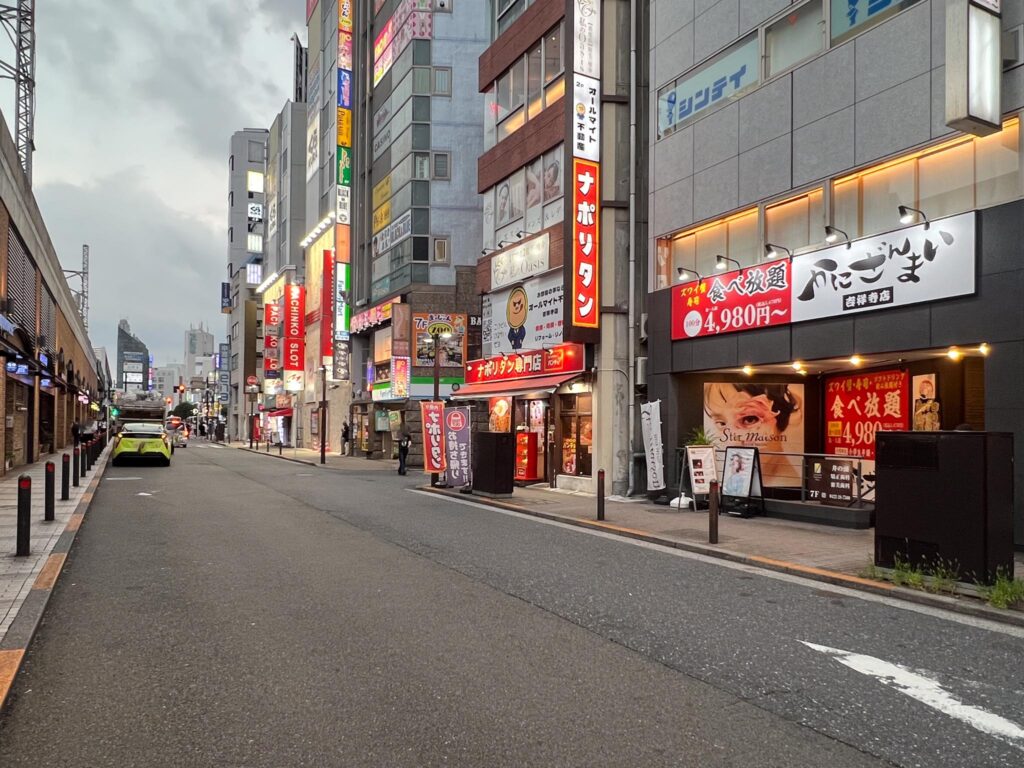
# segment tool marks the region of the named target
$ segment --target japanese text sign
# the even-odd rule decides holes
[[[452,487],[460,487],[469,484],[471,464],[470,453],[471,443],[470,407],[446,407],[444,411],[444,418],[447,461],[447,484]]]
[[[304,343],[304,328],[305,304],[304,287],[300,285],[290,284],[285,287],[283,317],[284,331],[283,338],[283,370],[288,371],[303,371],[305,350]]]
[[[792,259],[792,320],[796,322],[900,306],[974,293],[976,253],[975,240],[976,219],[974,211],[914,226],[801,255]]]
[[[679,80],[675,84],[659,92],[658,103],[658,136],[684,123],[692,120],[703,111],[718,103],[723,103],[759,81],[759,45],[757,35],[753,35],[712,60],[699,71]]]
[[[600,81],[578,73],[574,75],[572,129],[573,156],[597,162],[600,160]]]
[[[280,341],[281,325],[283,316],[281,303],[267,302],[264,308],[264,371],[265,377],[277,377],[281,368],[280,351]],[[222,361],[231,356],[228,349],[228,354],[223,356]]]
[[[672,339],[676,340],[765,327],[790,322],[791,290],[789,261],[780,260],[672,287],[671,321]]]
[[[440,473],[446,470],[446,460],[444,420],[444,406],[442,402],[436,401],[421,401],[420,406],[421,410],[424,468],[424,473]]]
[[[599,0],[571,0],[573,8],[574,70],[585,75],[596,78],[600,76],[601,10]]]
[[[909,378],[906,371],[888,370],[848,376],[830,377],[825,384],[825,453],[875,460],[875,434],[879,431],[903,431],[909,429]]]
[[[573,165],[573,209],[572,280],[572,309],[571,322],[574,327],[599,328],[600,293],[599,270],[599,229],[600,207],[599,182],[600,169],[598,163],[574,158]]]
[[[563,344],[546,350],[528,351],[511,355],[471,361],[466,365],[465,380],[467,384],[473,383],[513,381],[539,376],[576,373],[583,373],[585,361],[584,346],[577,344]]]

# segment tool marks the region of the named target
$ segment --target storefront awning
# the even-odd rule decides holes
[[[551,393],[564,383],[579,376],[579,372],[566,375],[543,376],[515,381],[491,382],[486,382],[462,385],[459,389],[450,396],[454,399],[479,399],[497,396],[521,396],[535,393],[547,395]]]
[[[288,408],[286,409],[280,409],[268,412],[268,416],[272,418],[279,417],[293,417],[293,408]]]

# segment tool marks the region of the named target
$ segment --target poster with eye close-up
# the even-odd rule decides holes
[[[764,484],[769,487],[800,487],[802,454],[804,450],[804,385],[800,383],[706,382],[703,387],[704,401],[703,425],[716,448],[723,449],[730,446],[758,448]]]

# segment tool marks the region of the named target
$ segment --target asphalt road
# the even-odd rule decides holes
[[[1024,633],[855,594],[413,492],[422,477],[326,471],[226,448],[197,444],[176,453],[172,468],[108,468],[0,723],[1,766],[572,766],[1020,766],[1024,760],[1024,682]],[[861,655],[843,658],[804,643]]]

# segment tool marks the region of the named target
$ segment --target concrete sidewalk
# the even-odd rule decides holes
[[[37,463],[21,468],[0,482],[0,706],[2,706],[11,682],[39,622],[64,562],[109,456],[109,447],[101,455],[77,488],[71,485],[68,501],[61,501],[61,452],[44,456]],[[30,555],[23,557],[15,557],[16,544],[18,481],[21,475],[27,475],[32,479],[30,545]],[[44,522],[45,464],[48,460],[55,462],[55,505],[53,522]]]

